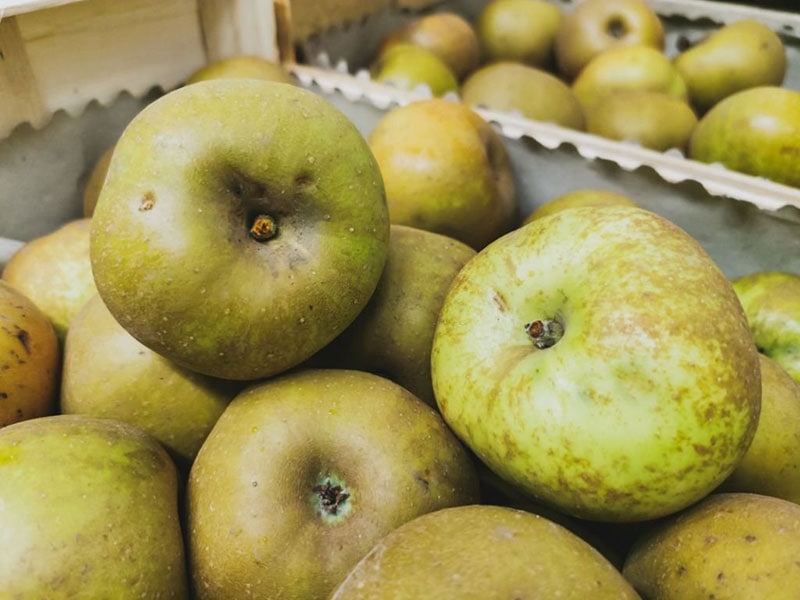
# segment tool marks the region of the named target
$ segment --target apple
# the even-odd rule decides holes
[[[752,441],[758,421],[761,391],[758,354],[742,308],[729,281],[697,241],[669,220],[636,206],[607,206],[566,209],[514,230],[486,247],[458,273],[445,299],[433,337],[432,378],[438,409],[455,433],[496,474],[524,493],[567,514],[595,521],[633,522],[654,519],[682,509],[711,492],[733,471]]]
[[[593,57],[606,50],[618,47],[643,45],[663,51],[665,44],[665,33],[664,26],[659,16],[645,0],[583,0],[565,13],[556,36],[555,45],[556,59],[559,71],[566,80],[572,81],[582,69]]]
[[[385,83],[404,90],[413,90],[422,85],[426,86],[433,96],[441,96],[449,92],[455,92],[458,88],[458,80],[448,65],[436,54],[428,48],[408,43],[399,43],[393,45],[381,54],[379,58],[370,66],[371,77],[375,81]]]
[[[59,411],[64,414],[78,414],[119,420],[137,426],[163,444],[183,475],[188,474],[189,468],[205,438],[233,396],[241,390],[243,383],[216,379],[181,368],[138,342],[111,315],[99,296],[95,294],[76,315],[66,337],[64,348]]]
[[[446,508],[420,516],[399,526],[378,542],[351,571],[331,596],[331,600],[413,599],[420,600],[456,599],[463,600],[498,600],[532,598],[639,600],[638,596],[619,571],[592,546],[559,524],[539,515],[507,507],[487,505],[469,505]]]
[[[90,171],[83,190],[82,197],[82,212],[84,217],[91,217],[102,187],[108,168],[113,150],[113,145],[106,149],[94,163]]]
[[[615,48],[604,51],[589,61],[572,83],[572,90],[587,114],[602,100],[615,93],[637,91],[659,92],[686,103],[688,109],[688,95],[686,83],[671,61],[663,52],[648,46],[639,45]]]
[[[72,320],[90,298],[97,293],[93,277],[89,253],[91,218],[85,217],[69,221],[48,233],[28,241],[10,257],[2,271],[2,278],[31,299],[52,322],[60,342],[62,343]]]
[[[550,70],[554,68],[555,40],[562,18],[562,12],[559,7],[544,0],[494,0],[485,4],[476,18],[475,27],[482,50],[484,62],[507,61],[515,61],[535,67]]]
[[[581,131],[586,127],[583,110],[571,87],[554,75],[542,69],[511,61],[497,61],[481,67],[468,76],[461,87],[461,97],[464,103],[471,107],[481,107],[502,112],[518,112],[523,116],[537,121],[548,122]]]
[[[46,416],[57,411],[58,383],[61,365],[61,351],[60,344],[51,320],[23,293],[4,281],[0,280],[0,371],[2,375],[0,382],[0,429],[15,422]]]
[[[392,108],[384,114],[368,135],[368,142],[378,164],[385,187],[391,223],[405,225],[449,236],[479,249],[512,227],[516,214],[516,189],[510,158],[502,138],[486,120],[462,102],[432,97]]]
[[[191,573],[198,600],[244,598],[253,592],[263,598],[322,600],[373,545],[389,531],[419,515],[450,506],[477,503],[479,490],[473,460],[434,410],[399,385],[377,375],[345,369],[303,369],[253,385],[234,398],[204,442],[193,465],[187,487],[187,523]]]
[[[470,247],[450,237],[394,223],[391,227],[389,253],[384,270],[375,292],[366,307],[344,332],[309,361],[315,366],[357,369],[379,374],[403,386],[431,406],[436,406],[432,388],[430,369],[430,354],[434,329],[447,289],[457,273],[477,252]]]
[[[774,360],[790,374],[796,381],[800,382],[800,301],[800,274],[786,271],[760,271],[747,274],[734,279],[732,284],[745,312],[759,350]]]
[[[460,80],[479,65],[481,58],[481,49],[477,34],[471,22],[455,11],[441,10],[418,16],[402,27],[393,31],[382,40],[378,52],[378,56],[396,44],[409,43],[429,50],[439,57],[449,68],[457,79]]]
[[[616,205],[639,206],[636,201],[624,194],[601,188],[582,188],[566,192],[550,199],[536,208],[525,217],[522,224],[525,225],[533,221],[567,209],[588,206],[612,206]]]
[[[189,597],[184,544],[179,521],[178,484],[175,466],[162,446],[138,428],[113,420],[61,414],[32,419],[0,429],[0,569],[1,595],[5,598],[64,600],[72,598],[160,598],[181,600]]]
[[[297,83],[294,77],[283,64],[258,55],[241,54],[219,59],[208,63],[190,74],[184,84],[188,85],[202,81],[225,78],[253,78],[292,84]]]
[[[380,170],[367,142],[355,125],[326,98],[298,86],[256,79],[213,79],[179,88],[155,100],[135,116],[118,139],[92,220],[89,255],[98,292],[114,317],[142,344],[185,368],[223,379],[252,380],[274,375],[301,363],[341,333],[363,309],[378,283],[388,250],[389,218]]]

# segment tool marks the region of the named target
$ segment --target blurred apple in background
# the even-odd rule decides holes
[[[460,270],[446,296],[435,331],[432,355],[432,378],[437,405],[448,424],[491,470],[522,492],[567,514],[590,520],[617,522],[650,520],[682,509],[710,493],[732,472],[748,448],[756,431],[761,395],[759,360],[753,337],[732,285],[697,241],[667,219],[635,206],[609,206],[566,209],[514,230],[483,249]]]
[[[82,195],[82,206],[83,216],[88,218],[92,216],[98,198],[107,172],[113,150],[113,144],[103,152],[93,165],[86,182],[84,188]]]
[[[517,209],[515,184],[510,160],[503,139],[488,122],[462,102],[439,99],[427,99],[394,108],[385,113],[368,136],[369,145],[379,165],[385,187],[391,222],[427,230],[449,236],[478,249],[512,228]]]
[[[296,80],[283,64],[257,55],[238,55],[213,61],[193,72],[186,80],[186,85],[209,80],[231,78],[253,78],[292,84],[296,84]]]
[[[562,18],[561,8],[544,0],[494,0],[485,4],[475,20],[475,26],[482,50],[483,62],[514,61],[549,70],[554,70],[555,40]]]
[[[559,78],[547,71],[519,63],[507,61],[499,61],[482,67],[475,71],[464,81],[461,91],[461,100],[471,107],[482,107],[502,112],[518,111],[522,116],[539,121],[552,123],[577,130],[583,130],[586,125],[582,108],[571,88]]]
[[[427,86],[433,96],[441,96],[449,92],[454,92],[458,90],[458,82],[455,75],[445,62],[436,54],[427,48],[408,43],[397,43],[386,49],[370,67],[371,76],[373,80],[388,84],[403,90],[412,90],[421,85]]]
[[[597,189],[590,188],[573,190],[552,198],[538,207],[525,217],[523,225],[544,217],[569,208],[576,208],[588,206],[615,206],[619,205],[638,206],[636,202],[626,195],[606,189]]]
[[[565,13],[558,31],[555,44],[557,64],[561,75],[568,81],[573,80],[581,70],[594,56],[608,49],[617,47],[642,45],[664,51],[665,33],[663,24],[659,16],[645,0],[584,0]]]

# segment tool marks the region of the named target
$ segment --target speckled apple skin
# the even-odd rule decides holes
[[[728,279],[694,239],[670,222],[638,207],[573,208],[535,221],[495,241],[460,270],[446,298],[434,336],[431,372],[438,408],[453,429],[492,470],[524,492],[573,515],[597,520],[630,521],[650,519],[679,510],[707,495],[731,472],[751,443],[758,420],[761,393],[758,354],[743,311]],[[554,346],[541,350],[534,346],[524,327],[530,321],[551,318],[562,320],[565,334]]]

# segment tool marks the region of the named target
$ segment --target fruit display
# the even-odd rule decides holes
[[[435,96],[452,95],[472,107],[506,115],[520,115],[535,122],[550,123],[657,152],[674,152],[688,160],[714,165],[798,189],[796,144],[800,136],[796,106],[800,100],[800,82],[794,72],[789,79],[789,57],[797,54],[797,39],[790,24],[783,28],[752,13],[736,14],[706,28],[675,20],[667,9],[663,15],[646,0],[586,0],[563,3],[547,0],[479,0],[439,4],[407,18],[405,25],[384,26],[380,43],[364,58],[375,82]],[[390,51],[397,41],[430,49],[435,45],[463,58],[458,73],[428,66],[429,58],[406,53],[402,62]],[[388,60],[397,76],[379,75]],[[634,92],[651,92],[646,96],[629,96]],[[424,38],[408,32],[425,30]],[[311,46],[325,52],[324,42]],[[450,20],[459,24],[447,32]],[[480,52],[475,59],[475,39]]]
[[[558,31],[570,12],[548,0],[494,0],[468,18],[446,9],[405,12],[409,25],[380,40],[381,59],[427,57],[398,64],[394,77],[435,74],[428,84],[379,76],[378,61],[365,89],[402,91],[388,105],[327,89],[301,65],[269,63],[243,53],[240,61],[209,61],[111,130],[112,103],[0,141],[0,180],[16,151],[19,164],[39,159],[26,143],[36,141],[62,180],[81,182],[72,195],[74,219],[26,240],[5,261],[0,286],[3,361],[0,365],[0,598],[259,598],[267,600],[588,598],[657,599],[710,598],[794,598],[799,584],[795,552],[800,546],[799,344],[800,226],[791,206],[776,212],[708,190],[676,166],[672,179],[637,165],[584,156],[558,166],[558,132],[604,138],[613,147],[637,133],[639,143],[685,161],[697,125],[739,94],[784,87],[772,83],[734,92],[704,112],[691,105],[691,88],[663,52],[669,32],[640,12],[647,43],[580,50],[586,66],[637,54],[655,62],[620,83],[618,65],[592,81],[559,74]],[[570,115],[547,146],[497,123],[481,103],[523,123],[539,110]],[[77,167],[47,151],[48,144],[85,136],[91,127],[107,127]],[[619,98],[641,112],[602,132],[592,114],[610,114]],[[507,20],[541,25],[536,41],[497,33]],[[706,136],[706,145],[730,150],[724,123]],[[557,99],[532,97],[543,81],[568,92]],[[790,172],[769,150],[751,157]],[[483,61],[487,34],[498,60]],[[643,2],[617,2],[626,11],[642,10]],[[761,148],[764,137],[735,142]]]

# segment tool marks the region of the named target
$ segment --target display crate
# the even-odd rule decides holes
[[[193,70],[214,59],[246,53],[284,62],[302,85],[329,98],[367,135],[387,109],[425,97],[424,90],[410,93],[371,81],[350,52],[369,52],[366,39],[377,40],[380,28],[412,17],[422,10],[444,10],[454,3],[425,0],[330,1],[202,0],[112,0],[0,1],[0,107],[0,201],[4,216],[0,228],[0,263],[25,241],[81,215],[81,191],[93,164],[141,108],[161,94],[180,85]],[[602,187],[628,194],[646,208],[668,217],[699,240],[730,277],[766,268],[800,271],[800,190],[713,166],[690,161],[679,154],[657,152],[517,116],[478,110],[505,138],[515,168],[521,215],[559,194],[582,187]],[[706,30],[742,15],[755,15],[777,29],[789,42],[792,83],[800,64],[797,15],[704,1],[652,0],[653,5],[683,32]],[[474,12],[479,3],[457,0]],[[669,40],[678,35],[678,29],[670,29]]]

